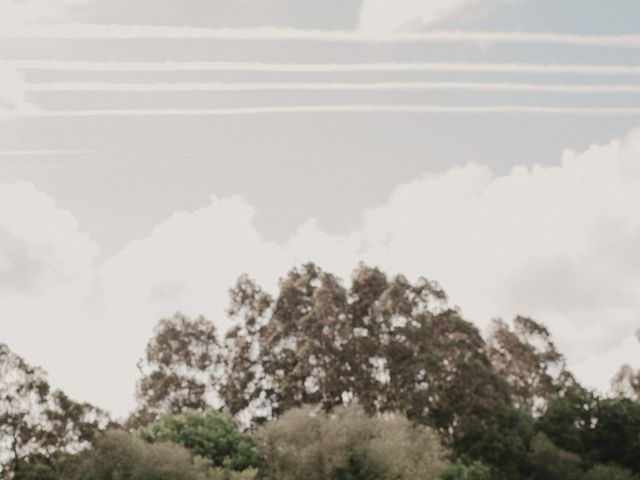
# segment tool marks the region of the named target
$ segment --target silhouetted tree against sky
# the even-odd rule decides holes
[[[289,272],[281,281],[279,294],[273,299],[246,277],[242,278],[232,292],[232,312],[238,314],[240,324],[227,335],[226,375],[221,389],[225,403],[235,415],[251,405],[267,418],[304,404],[321,404],[326,410],[347,402],[356,397],[367,412],[402,411],[415,421],[432,425],[450,440],[470,419],[489,423],[503,410],[508,401],[506,387],[495,373],[485,352],[484,341],[475,327],[463,319],[457,311],[447,306],[445,293],[434,283],[422,278],[413,284],[401,275],[390,280],[377,269],[361,266],[353,274],[352,286],[348,289],[336,278],[311,263]]]
[[[242,275],[230,291],[231,303],[228,313],[235,324],[226,335],[224,341],[222,358],[224,373],[220,387],[220,392],[227,408],[235,414],[249,408],[253,416],[267,418],[271,416],[271,403],[269,399],[273,394],[269,385],[267,385],[261,357],[262,353],[262,342],[261,337],[266,323],[271,314],[273,299],[250,279],[247,275]]]
[[[612,390],[615,395],[619,397],[625,397],[630,398],[636,401],[640,400],[640,370],[634,370],[629,364],[623,364],[612,380],[611,383]]]
[[[0,458],[3,478],[10,478],[17,474],[23,462],[33,455],[43,456],[52,462],[56,455],[74,451],[85,446],[96,437],[98,433],[109,425],[109,419],[106,413],[89,404],[75,402],[60,390],[52,391],[44,371],[30,365],[21,357],[12,352],[6,345],[0,343],[0,450],[3,454]]]
[[[501,320],[494,320],[493,327],[487,342],[489,356],[496,370],[508,384],[510,396],[514,406],[538,413],[543,410],[551,396],[565,390],[576,382],[567,370],[564,356],[556,349],[549,332],[545,326],[527,317],[518,316],[513,320],[512,327]]]
[[[165,412],[178,413],[186,409],[190,409],[203,411],[210,406],[215,395],[214,387],[217,382],[216,369],[219,362],[219,348],[214,324],[203,317],[191,319],[179,313],[171,317],[160,321],[155,330],[154,335],[147,345],[144,358],[137,364],[142,375],[137,385],[137,394],[139,405],[138,416],[142,419],[150,420]]]
[[[436,434],[449,455],[446,479],[537,480],[605,479],[636,480],[640,469],[640,408],[637,372],[625,364],[613,381],[614,396],[606,398],[576,383],[545,326],[521,315],[510,325],[497,319],[486,343],[476,327],[450,306],[443,289],[423,277],[412,282],[400,274],[390,278],[378,269],[360,264],[348,285],[310,262],[288,272],[281,280],[278,293],[271,296],[244,274],[232,289],[229,315],[234,324],[220,345],[214,324],[203,317],[190,318],[180,314],[160,320],[139,364],[142,375],[137,385],[139,407],[125,425],[152,446],[123,431],[103,435],[110,422],[104,412],[51,389],[45,374],[0,343],[0,458],[3,480],[129,479],[246,480],[265,477],[281,480],[320,473],[331,480],[380,480],[443,473],[444,449],[432,442]],[[259,431],[241,432],[237,423]]]

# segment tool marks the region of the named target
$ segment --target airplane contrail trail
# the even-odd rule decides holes
[[[278,63],[256,62],[215,62],[191,61],[177,62],[173,61],[155,62],[112,62],[48,60],[16,60],[4,61],[0,60],[0,64],[6,64],[16,69],[29,70],[57,70],[113,72],[227,71],[284,72],[308,72],[329,73],[352,72],[401,72],[405,71],[507,73],[594,75],[640,75],[640,65],[552,64],[492,63],[457,62],[388,62],[366,63]]]
[[[440,31],[418,32],[399,32],[388,34],[373,34],[356,31],[308,30],[268,27],[237,29],[229,28],[215,29],[191,27],[177,27],[141,25],[62,24],[64,25],[5,25],[0,31],[0,38],[9,39],[180,39],[291,41],[392,43],[409,42],[456,43],[522,43],[627,48],[640,48],[640,34],[621,35],[586,35],[544,32],[494,31]]]
[[[235,116],[247,115],[280,114],[333,113],[397,113],[434,114],[511,114],[515,113],[536,114],[567,115],[640,115],[640,106],[636,107],[545,107],[526,105],[449,106],[445,105],[384,105],[351,104],[347,105],[305,105],[283,106],[227,108],[203,109],[182,109],[178,108],[156,109],[123,109],[101,110],[46,110],[23,112],[16,112],[13,117],[94,117],[117,116]]]
[[[464,82],[251,82],[247,83],[237,82],[196,82],[150,83],[90,82],[44,82],[25,84],[24,89],[31,92],[80,91],[111,92],[151,92],[232,91],[380,91],[443,90],[534,92],[563,93],[573,93],[577,94],[588,93],[640,93],[640,85],[626,84],[556,84],[514,83]]]

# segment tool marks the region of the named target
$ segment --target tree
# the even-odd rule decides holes
[[[189,411],[179,415],[165,414],[156,421],[139,430],[137,435],[148,443],[157,443],[170,442],[183,446],[193,454],[210,460],[212,465],[216,467],[226,467],[232,470],[239,471],[258,466],[258,458],[254,448],[254,442],[250,435],[240,432],[237,425],[231,417],[217,411],[210,410],[204,413]]]
[[[79,403],[72,400],[59,390],[52,391],[44,371],[31,366],[21,357],[12,352],[6,345],[0,343],[0,446],[9,455],[0,457],[2,478],[19,477],[21,467],[25,467],[36,456],[47,463],[52,471],[56,470],[55,460],[60,454],[76,451],[91,442],[95,436],[110,424],[107,414],[87,403]]]
[[[544,410],[550,397],[565,390],[575,382],[567,370],[564,357],[557,350],[546,327],[528,317],[518,316],[513,320],[513,329],[501,320],[495,320],[488,341],[488,354],[495,368],[508,385],[511,398],[514,406],[538,413]]]
[[[625,398],[599,398],[592,393],[580,388],[569,389],[566,395],[552,398],[546,412],[536,421],[536,429],[544,434],[560,448],[578,455],[582,458],[586,467],[591,467],[597,464],[616,464],[635,473],[640,473],[640,404]]]
[[[542,432],[555,444],[560,448],[577,454],[584,458],[587,447],[586,442],[597,417],[598,399],[593,393],[579,386],[570,388],[565,394],[551,397],[546,410],[537,420],[535,427],[538,432]]]
[[[219,361],[219,347],[216,337],[216,330],[214,324],[202,317],[191,319],[177,312],[172,318],[162,319],[156,327],[153,337],[147,345],[144,359],[137,364],[142,376],[137,385],[137,395],[139,404],[138,421],[132,423],[144,424],[166,412],[179,413],[187,409],[203,411],[210,407],[215,395],[214,387]]]
[[[585,439],[585,460],[592,465],[597,463],[608,464],[615,464],[628,469],[635,473],[640,475],[640,404],[627,399],[605,399],[598,400],[594,414],[595,420]]]
[[[357,351],[352,357],[361,376],[369,375],[366,381],[357,382],[353,391],[368,411],[402,411],[416,421],[432,424],[444,435],[450,438],[467,417],[486,414],[489,420],[496,411],[496,403],[506,402],[506,392],[494,372],[484,350],[484,341],[475,327],[460,317],[459,312],[447,306],[447,297],[438,285],[423,278],[413,284],[400,275],[389,281],[375,269],[362,266],[355,272],[352,289],[350,293],[352,326],[351,331],[357,332],[353,341]],[[373,283],[367,289],[366,281]]]
[[[220,386],[220,393],[228,409],[234,414],[249,410],[245,423],[250,423],[251,417],[266,419],[272,416],[269,398],[273,395],[270,386],[265,383],[265,376],[261,361],[262,332],[272,309],[273,299],[258,286],[247,275],[242,275],[230,291],[231,303],[228,313],[235,325],[225,336],[222,360],[224,373]]]
[[[361,265],[354,273],[351,287],[347,290],[337,278],[311,263],[291,271],[281,282],[279,295],[274,300],[246,278],[241,279],[232,293],[232,312],[239,315],[240,324],[227,335],[226,346],[225,378],[221,390],[223,398],[233,414],[241,413],[251,406],[265,418],[275,417],[289,409],[307,404],[321,404],[326,411],[357,398],[367,412],[402,411],[415,421],[434,425],[450,439],[467,418],[483,418],[489,423],[508,402],[506,388],[494,371],[486,354],[484,341],[475,327],[461,318],[457,311],[446,306],[446,295],[435,283],[420,278],[414,285],[401,275],[389,280],[379,270]]]
[[[292,270],[280,284],[280,293],[273,306],[269,320],[262,330],[260,348],[263,373],[271,387],[268,392],[274,413],[279,414],[291,408],[307,404],[321,404],[328,409],[343,402],[343,396],[349,389],[345,373],[349,367],[343,348],[349,329],[348,319],[346,315],[346,292],[335,277],[322,271],[313,264],[306,264],[299,270]]]
[[[434,427],[458,454],[466,453],[471,460],[497,457],[473,448],[485,433],[491,436],[506,436],[512,422],[507,386],[495,371],[486,352],[486,344],[475,326],[463,319],[458,311],[449,307],[446,295],[436,283],[422,278],[413,283],[400,275],[390,279],[377,269],[361,265],[355,270],[348,288],[338,279],[311,263],[289,272],[281,281],[279,294],[272,298],[246,277],[242,277],[231,292],[232,304],[230,311],[238,323],[225,340],[225,374],[221,390],[223,399],[233,415],[259,423],[277,417],[290,409],[309,404],[320,405],[326,412],[356,399],[368,414],[397,411],[407,415],[411,421]],[[504,447],[502,460],[507,461],[519,449],[526,452],[520,440],[511,448]]]
[[[369,416],[357,405],[335,408],[332,413],[327,413],[318,408],[308,407],[290,410],[278,419],[259,428],[256,434],[257,444],[265,459],[265,475],[268,480],[348,480],[420,479],[428,480],[438,479],[445,469],[444,451],[435,433],[426,427],[413,426],[403,415]]]
[[[629,364],[624,364],[619,370],[613,378],[611,382],[612,392],[618,397],[626,397],[636,401],[640,401],[640,370],[634,370]]]
[[[490,469],[490,479],[495,480],[520,480],[527,477],[529,470],[529,445],[534,433],[534,420],[528,412],[512,408],[507,408],[498,415],[496,420],[488,424],[480,419],[472,422],[468,422],[465,426],[464,434],[457,437],[453,445],[457,457],[467,463],[475,461],[481,462]]]

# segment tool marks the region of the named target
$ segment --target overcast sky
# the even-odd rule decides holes
[[[291,266],[310,260],[346,278],[360,260],[415,279],[422,275],[438,281],[467,318],[485,332],[491,318],[527,314],[546,324],[582,382],[602,390],[623,361],[640,367],[640,344],[633,336],[640,326],[640,128],[640,2],[633,0],[330,0],[137,1],[123,0],[1,0],[0,5],[0,340],[33,363],[45,367],[55,385],[122,416],[133,407],[137,362],[157,320],[178,310],[191,315],[204,314],[225,331],[228,287],[245,271],[271,290]]]

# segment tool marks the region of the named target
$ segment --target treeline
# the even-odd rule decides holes
[[[545,327],[531,318],[518,317],[509,322],[496,320],[487,339],[450,304],[439,285],[423,278],[414,283],[401,276],[390,278],[379,270],[362,265],[354,271],[349,285],[311,263],[289,272],[281,281],[275,297],[243,275],[231,291],[229,314],[234,326],[221,338],[210,320],[179,315],[160,321],[139,365],[141,377],[137,385],[138,409],[120,426],[99,409],[69,400],[62,392],[51,392],[44,374],[4,347],[0,348],[0,459],[4,479],[58,480],[63,479],[109,480],[194,479],[232,480],[345,479],[540,480],[640,480],[640,372],[624,365],[613,381],[612,395],[603,398],[578,383]]]

